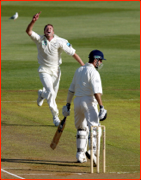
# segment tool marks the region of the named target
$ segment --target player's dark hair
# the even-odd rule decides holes
[[[52,24],[47,24],[46,26],[45,24],[44,30],[44,32],[47,26],[52,26],[54,31],[54,28]]]

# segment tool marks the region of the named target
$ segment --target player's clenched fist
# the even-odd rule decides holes
[[[41,10],[40,12],[34,15],[32,20],[34,21],[34,22],[38,20],[40,13],[41,15]]]

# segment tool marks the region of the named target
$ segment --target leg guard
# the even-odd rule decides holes
[[[84,131],[84,129],[78,129],[77,132],[77,142],[76,140],[77,146],[77,152],[76,157],[78,162],[82,163],[87,161],[85,154],[85,153],[87,150],[88,135],[89,131],[87,126]]]

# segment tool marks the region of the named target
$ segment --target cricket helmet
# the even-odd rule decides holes
[[[93,61],[95,59],[107,60],[105,59],[104,58],[104,54],[99,50],[94,50],[90,52],[89,56],[88,56],[90,61]]]

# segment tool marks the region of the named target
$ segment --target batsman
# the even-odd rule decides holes
[[[67,103],[65,107],[64,105],[62,109],[62,113],[65,117],[69,115],[70,115],[70,106],[74,95],[75,95],[74,104],[75,128],[76,126],[77,132],[76,141],[77,151],[76,156],[77,162],[82,163],[87,162],[87,158],[91,159],[90,158],[90,127],[93,126],[99,126],[100,121],[102,121],[106,119],[107,115],[107,111],[104,107],[102,101],[101,95],[103,94],[102,87],[101,78],[98,69],[103,65],[102,62],[104,60],[104,54],[99,50],[94,50],[90,52],[89,57],[89,62],[87,63],[83,66],[77,69],[75,73],[71,84],[69,88],[67,98]],[[97,144],[96,137],[97,133],[95,127],[93,130],[93,158],[94,166],[96,166],[96,148]],[[89,148],[87,152],[87,149],[87,144],[89,144]],[[101,131],[100,126],[99,129],[100,135]],[[98,140],[100,141],[101,134]],[[99,105],[99,109],[98,111],[98,106],[96,105]]]

